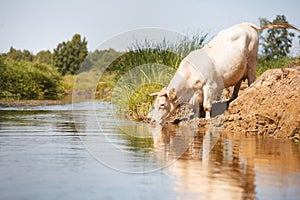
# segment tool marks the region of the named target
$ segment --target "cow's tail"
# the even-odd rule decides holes
[[[281,23],[279,24],[270,24],[260,27],[257,26],[253,24],[251,24],[251,27],[255,29],[260,31],[266,29],[284,28],[287,28],[296,30],[300,32],[300,29],[299,29],[296,27],[290,24],[286,23]]]

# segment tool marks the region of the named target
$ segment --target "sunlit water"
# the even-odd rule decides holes
[[[162,129],[153,129],[144,124],[138,124],[116,118],[114,111],[114,107],[107,103],[91,102],[52,106],[20,107],[0,108],[0,199],[300,199],[300,146],[291,142],[267,137],[234,135],[220,136],[214,133],[187,127],[170,126]]]

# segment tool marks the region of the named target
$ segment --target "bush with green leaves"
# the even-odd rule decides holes
[[[62,94],[61,81],[61,75],[57,72],[56,68],[50,65],[28,62],[23,61],[19,62],[6,60],[0,60],[0,98],[27,99],[42,99],[48,97],[54,98]]]

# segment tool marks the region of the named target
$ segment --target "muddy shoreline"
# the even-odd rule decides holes
[[[69,103],[71,103],[66,101],[60,100],[0,100],[0,106],[5,107],[10,107],[27,106],[39,106],[62,105]]]

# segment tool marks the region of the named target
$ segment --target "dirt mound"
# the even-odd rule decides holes
[[[240,96],[234,101],[230,105],[228,109],[225,113],[225,121],[223,125],[224,130],[223,132],[251,134],[265,135],[269,135],[280,138],[289,138],[299,141],[300,123],[300,66],[293,68],[286,68],[270,70],[267,71],[258,78],[257,81],[240,93]]]

